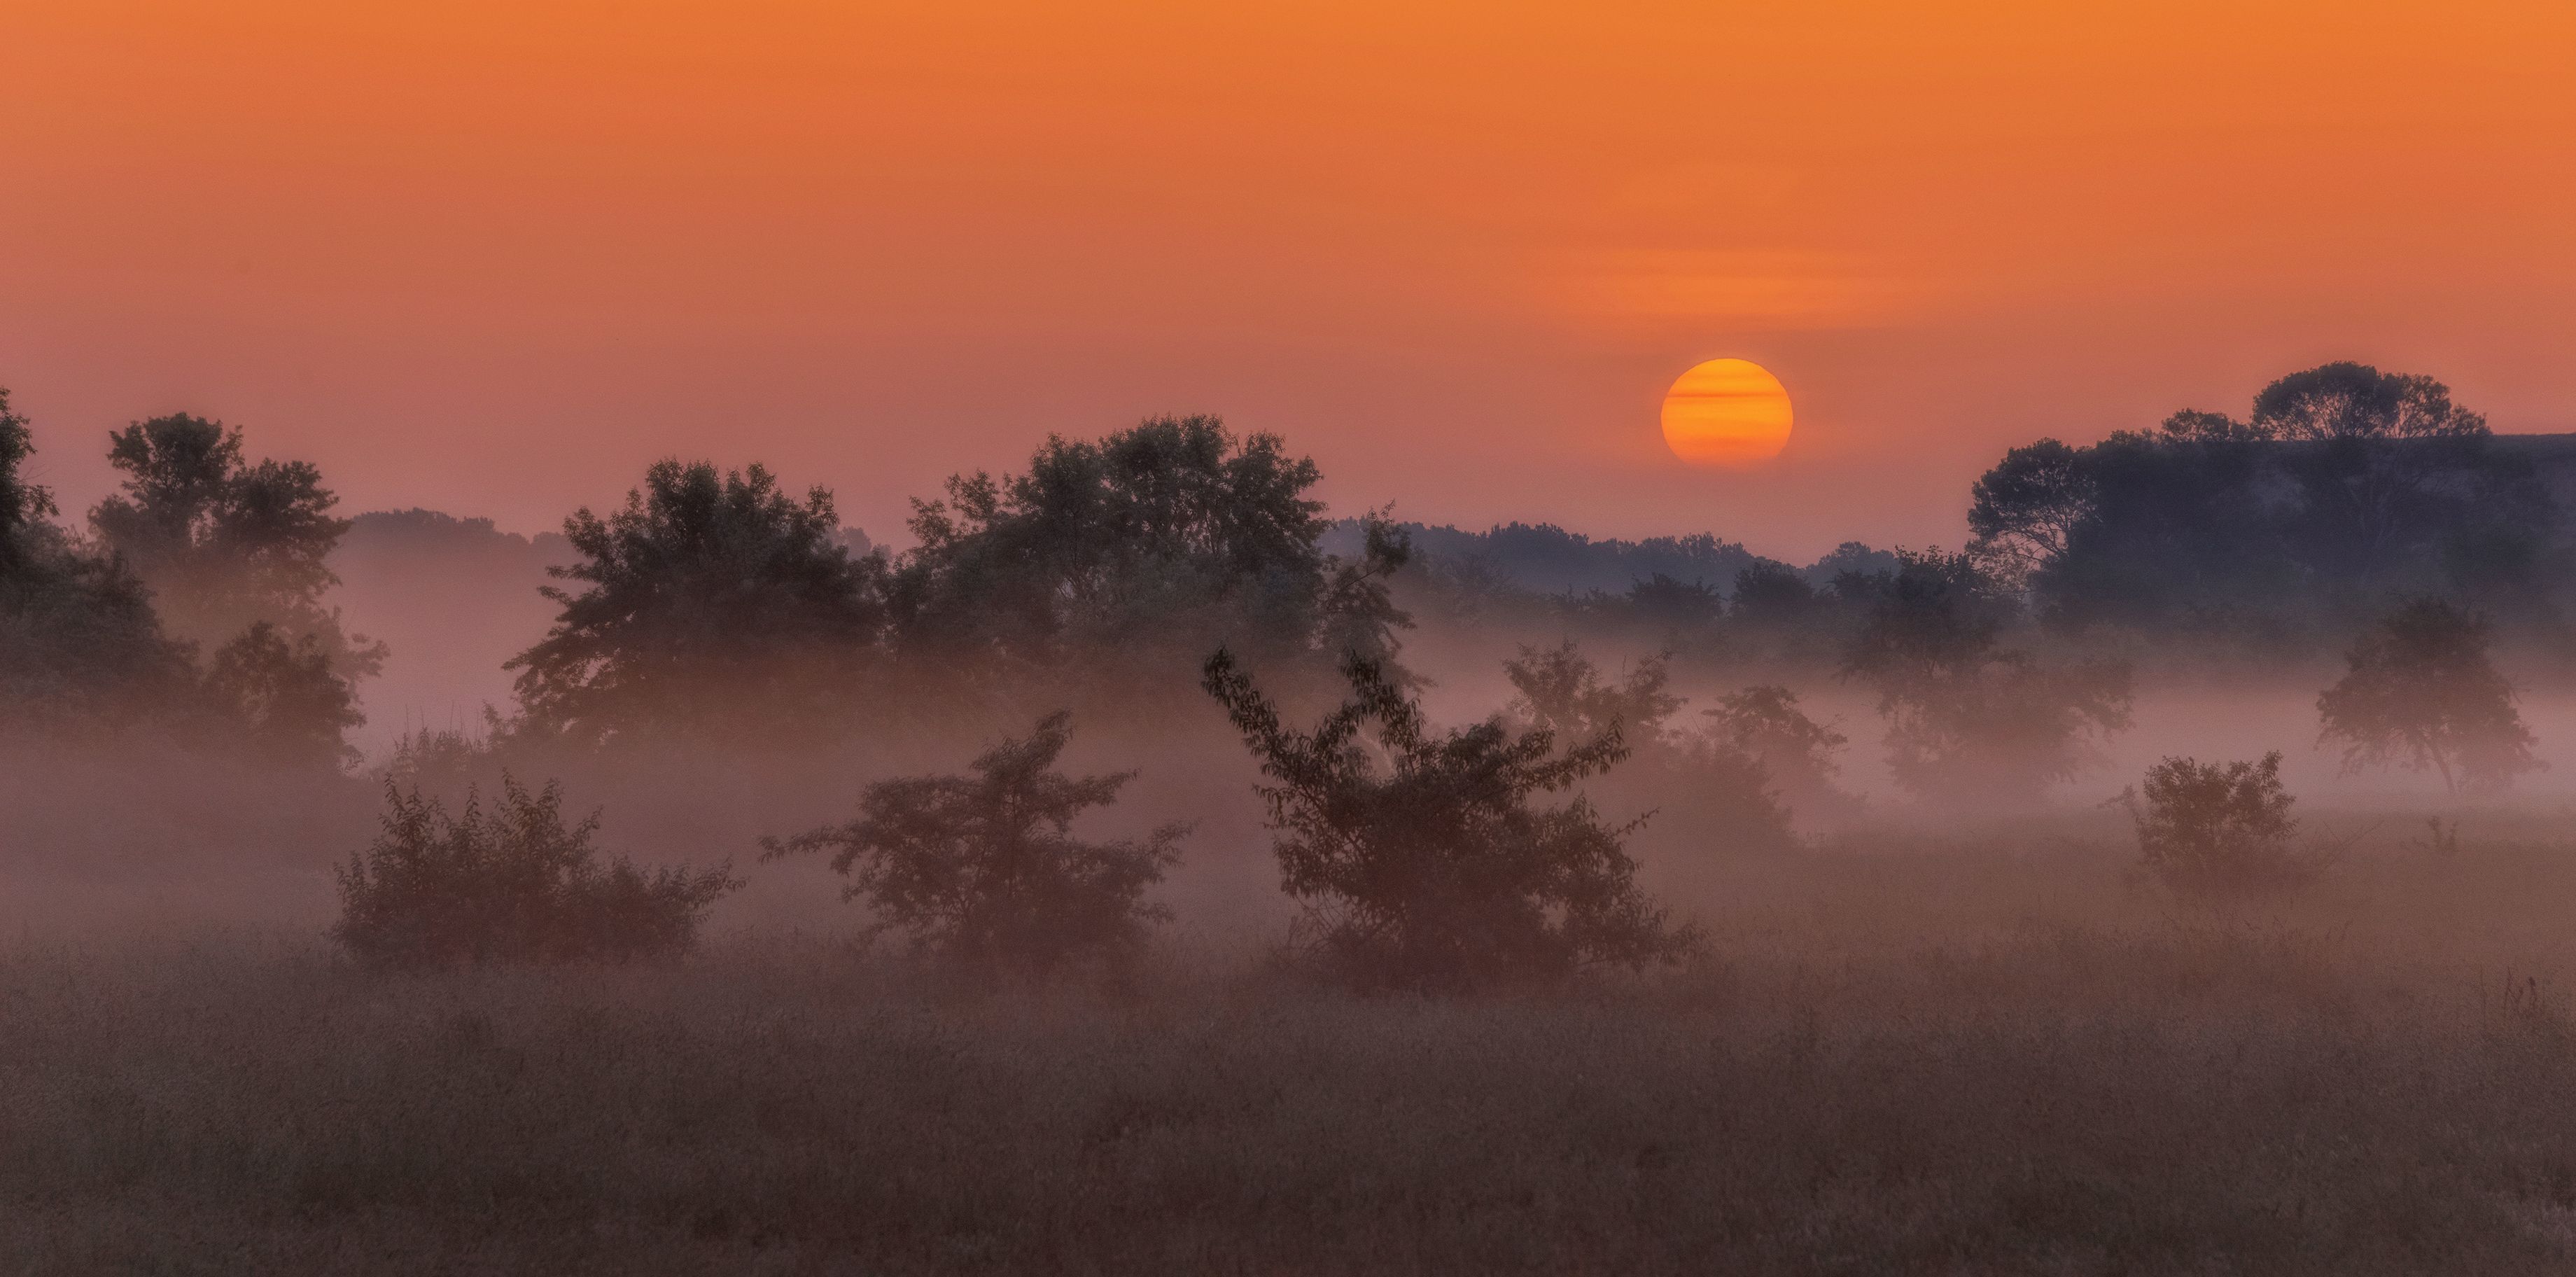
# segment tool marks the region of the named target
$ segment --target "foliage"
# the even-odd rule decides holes
[[[1797,696],[1786,687],[1758,684],[1721,697],[1716,707],[1706,711],[1718,740],[1757,761],[1791,804],[1805,810],[1849,811],[1859,806],[1859,799],[1839,789],[1834,783],[1840,767],[1837,756],[1848,746],[1848,738],[1838,730],[1815,721],[1800,709]]]
[[[1204,688],[1225,708],[1271,782],[1257,786],[1267,806],[1285,892],[1307,907],[1324,960],[1345,980],[1365,988],[1465,989],[1500,982],[1557,978],[1587,964],[1639,965],[1676,960],[1692,944],[1640,890],[1622,839],[1637,826],[1609,827],[1581,795],[1554,809],[1532,807],[1536,795],[1560,792],[1607,770],[1629,753],[1616,726],[1561,752],[1545,727],[1514,733],[1497,720],[1439,734],[1427,727],[1419,704],[1372,662],[1353,656],[1342,666],[1352,697],[1310,732],[1291,731],[1230,653],[1220,650],[1204,667]]]
[[[2302,886],[2313,877],[2316,866],[2289,843],[2298,823],[2288,812],[2295,801],[2279,781],[2280,751],[2272,751],[2258,761],[2207,765],[2187,757],[2166,757],[2145,775],[2143,810],[2130,798],[2144,867],[2177,894],[2205,898],[2277,893]]]
[[[1086,957],[1122,958],[1141,945],[1151,924],[1169,918],[1169,911],[1141,897],[1177,860],[1176,847],[1190,826],[1166,823],[1143,839],[1088,843],[1072,836],[1072,823],[1087,809],[1109,806],[1137,772],[1071,778],[1053,769],[1070,736],[1070,714],[1060,711],[1042,719],[1028,738],[1005,740],[970,763],[974,776],[918,776],[878,782],[866,790],[858,819],[780,840],[764,839],[765,858],[830,849],[832,869],[851,878],[844,898],[866,898],[890,925],[909,933],[913,945],[971,970],[1036,977]]]
[[[1617,685],[1602,682],[1597,667],[1570,640],[1548,650],[1522,646],[1517,657],[1505,664],[1506,677],[1520,696],[1512,707],[1533,727],[1566,741],[1616,735],[1630,743],[1659,740],[1662,724],[1686,702],[1669,691],[1669,668],[1661,657],[1638,661]]]
[[[2096,758],[2093,740],[2129,725],[2130,673],[2125,665],[2105,660],[2048,665],[2029,652],[2004,647],[1999,635],[2014,612],[2010,596],[1965,556],[1934,551],[1901,553],[1902,567],[1884,586],[1844,661],[1844,672],[1878,691],[1880,712],[1888,720],[1889,765],[1899,783],[1921,796],[1963,800],[1981,792],[2029,797],[2052,782],[2071,778]]]
[[[791,722],[813,726],[843,706],[885,624],[882,558],[852,557],[837,538],[838,522],[830,493],[818,486],[797,502],[761,466],[720,474],[712,464],[655,463],[621,509],[602,519],[585,507],[566,521],[565,532],[583,561],[548,572],[583,589],[545,588],[561,612],[545,639],[509,661],[530,731],[593,742],[665,732],[763,735]]]
[[[0,389],[0,709],[12,725],[31,725],[50,731],[92,727],[122,720],[158,704],[187,700],[192,680],[187,648],[164,637],[145,586],[118,562],[82,552],[50,519],[56,508],[50,492],[25,478],[22,467],[35,450],[29,422],[10,408],[6,389]]]
[[[1669,663],[1660,656],[1641,659],[1616,684],[1603,680],[1596,665],[1568,641],[1548,650],[1522,646],[1504,670],[1519,696],[1506,711],[1520,726],[1544,730],[1560,741],[1591,740],[1615,734],[1629,750],[1624,767],[1585,783],[1585,792],[1600,801],[1650,808],[1671,818],[1660,823],[1664,841],[1696,853],[1717,847],[1738,851],[1774,851],[1794,844],[1789,812],[1781,805],[1771,775],[1759,759],[1718,734],[1674,731],[1668,722],[1687,702],[1669,691]],[[1659,831],[1649,829],[1642,838],[1654,842]]]
[[[740,884],[725,866],[695,872],[679,867],[644,872],[622,857],[603,860],[593,844],[598,814],[567,828],[562,818],[560,787],[551,783],[534,795],[505,775],[498,802],[487,810],[477,794],[452,818],[441,803],[388,782],[382,833],[338,874],[344,913],[333,934],[364,964],[389,968],[598,959],[618,961],[674,955],[691,948],[706,909]]]
[[[1968,556],[2001,579],[2018,585],[2063,556],[2072,532],[2099,504],[2096,482],[2080,452],[2054,439],[2046,439],[2008,451],[2003,461],[1973,484],[1968,522],[1971,535]]]
[[[1384,661],[1409,618],[1395,608],[1383,582],[1408,553],[1404,536],[1379,516],[1366,521],[1363,547],[1355,559],[1325,554],[1323,505],[1305,495],[1321,476],[1311,459],[1290,457],[1278,436],[1258,434],[1239,440],[1214,417],[1156,418],[1093,443],[1053,437],[1033,455],[1027,473],[997,479],[984,472],[950,478],[945,499],[916,505],[912,528],[920,544],[898,572],[895,594],[908,650],[964,659],[987,671],[1128,673],[1122,692],[1157,686],[1172,667],[1226,644],[1266,659],[1357,652]]]
[[[337,501],[310,462],[244,461],[241,432],[198,417],[175,415],[139,422],[111,434],[110,463],[124,475],[122,490],[90,511],[90,524],[104,548],[123,559],[151,590],[155,607],[174,636],[207,645],[228,641],[254,624],[267,623],[293,641],[313,637],[341,678],[357,679],[378,673],[386,654],[382,645],[343,632],[338,612],[324,601],[337,580],[327,559],[350,523],[329,513]]]
[[[2543,766],[2532,754],[2534,739],[2520,719],[2511,685],[2489,660],[2490,622],[2444,601],[2427,599],[2404,605],[2365,632],[2347,654],[2347,674],[2318,697],[2324,740],[2343,740],[2346,773],[2399,760],[2413,769],[2437,769],[2448,790],[2500,791],[2518,775]]]
[[[25,478],[21,470],[34,451],[31,423],[10,408],[7,389],[0,387],[0,575],[22,568],[33,555],[32,530],[57,509],[49,490]]]
[[[2557,510],[2526,461],[2493,447],[2483,417],[2454,405],[2440,382],[2338,362],[2280,378],[2257,395],[2247,419],[2200,411],[2177,412],[2156,432],[2123,431],[2086,448],[2045,440],[2012,451],[1972,489],[1970,555],[2007,582],[2031,590],[2044,617],[2067,628],[2112,624],[2150,630],[2225,634],[2263,648],[2301,649],[2391,593],[2473,588],[2499,603],[2535,599],[2559,553],[2547,538]]]
[[[213,655],[205,679],[206,689],[223,715],[236,725],[250,751],[268,761],[287,766],[328,767],[355,763],[360,754],[344,742],[343,732],[362,723],[349,682],[335,673],[320,637],[307,633],[291,643],[272,625],[261,620]]]

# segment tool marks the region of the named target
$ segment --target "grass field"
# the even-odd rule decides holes
[[[2529,844],[2355,862],[2291,916],[2170,915],[2081,850],[2000,855],[1933,848],[1745,867],[1718,882],[1711,958],[1688,970],[1537,994],[1441,1002],[1356,999],[1303,985],[1244,949],[1186,933],[1127,988],[974,993],[834,942],[737,929],[678,967],[366,976],[295,928],[75,944],[20,939],[0,962],[0,1251],[18,1273],[1302,1272],[2191,1273],[2563,1272],[2576,1265],[2576,1034],[2562,1011],[2567,855]]]

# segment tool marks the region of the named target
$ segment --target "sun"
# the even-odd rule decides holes
[[[1720,358],[1703,362],[1687,370],[1668,390],[1661,408],[1661,427],[1666,444],[1677,457],[1690,464],[1725,467],[1750,466],[1776,457],[1784,448],[1792,429],[1792,404],[1782,382],[1760,366],[1744,359]]]

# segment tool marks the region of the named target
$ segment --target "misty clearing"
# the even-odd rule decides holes
[[[1844,546],[1799,565],[1706,534],[1623,542],[1515,522],[1481,533],[1325,508],[1322,467],[1278,437],[1191,415],[1043,443],[1018,471],[956,474],[889,540],[844,525],[835,493],[746,461],[661,460],[618,503],[531,538],[436,510],[344,514],[317,465],[260,456],[250,430],[182,414],[109,433],[116,493],[68,515],[38,470],[31,424],[0,400],[0,1269],[14,1272],[2540,1273],[2576,1268],[2576,789],[2576,549],[2555,452],[2498,437],[2431,379],[2333,363],[2271,383],[2243,419],[2195,410],[2079,448],[2049,439],[2011,450],[1968,491],[1961,548]]]

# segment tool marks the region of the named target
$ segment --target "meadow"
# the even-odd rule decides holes
[[[1666,892],[1708,929],[1705,955],[1681,969],[1464,998],[1359,997],[1318,986],[1279,961],[1268,935],[1177,928],[1125,979],[1041,989],[966,987],[839,933],[733,921],[676,964],[371,974],[350,966],[309,923],[193,921],[70,936],[23,921],[0,959],[0,1248],[13,1272],[727,1273],[1078,1272],[2380,1273],[2565,1271],[2576,1262],[2576,967],[2565,924],[2576,868],[2548,813],[2474,823],[2447,854],[2400,826],[2351,818],[2338,863],[2309,895],[2280,909],[2183,910],[2133,880],[2113,823],[2099,813],[1983,829],[1852,832],[1799,854],[1660,874]]]

